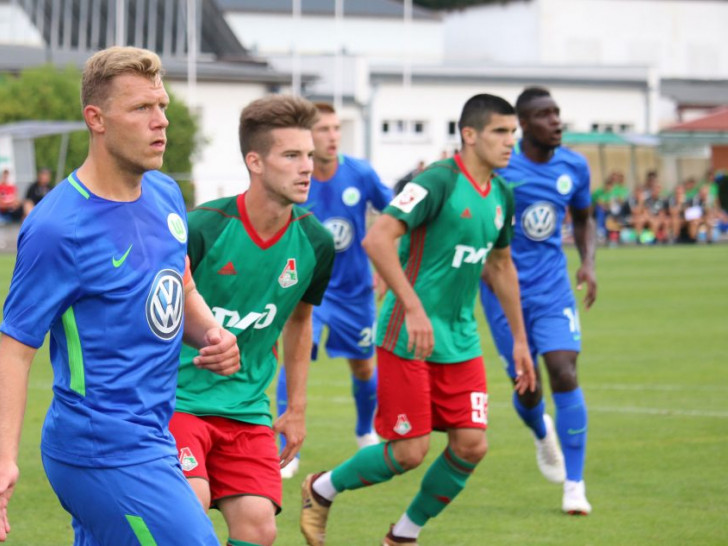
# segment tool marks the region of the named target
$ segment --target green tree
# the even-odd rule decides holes
[[[27,120],[82,121],[80,102],[80,71],[74,67],[59,69],[50,64],[26,69],[17,75],[0,74],[0,124]],[[175,97],[169,90],[170,104],[167,113],[172,122],[167,130],[168,145],[162,170],[177,176],[187,206],[193,206],[194,190],[190,177],[192,164],[191,159],[195,150],[198,121],[191,114],[185,104]],[[35,144],[37,166],[57,167],[61,135],[37,138]],[[88,145],[88,132],[78,131],[70,135],[66,164],[62,175],[66,174],[69,169],[80,165],[86,157]]]

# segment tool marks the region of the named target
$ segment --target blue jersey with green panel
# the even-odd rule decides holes
[[[140,198],[132,202],[114,202],[95,196],[73,172],[38,204],[23,224],[18,238],[18,254],[0,331],[26,345],[39,348],[49,330],[54,395],[43,427],[41,448],[45,455],[80,466],[111,467],[140,463],[176,453],[175,443],[167,428],[173,410],[180,347],[182,339],[184,298],[183,285],[187,237],[185,206],[176,182],[154,170],[143,175]]]
[[[303,206],[314,213],[315,217],[333,234],[336,253],[333,270],[326,294],[327,298],[340,298],[351,299],[372,292],[372,275],[368,258],[361,245],[366,232],[366,219],[367,203],[371,203],[378,211],[384,209],[392,198],[392,190],[383,184],[373,168],[365,161],[340,154],[337,170],[333,177],[324,182],[312,177],[308,199]]]
[[[591,201],[589,168],[586,159],[581,155],[565,147],[557,147],[551,159],[545,163],[534,163],[521,152],[519,143],[512,156],[508,166],[498,172],[513,190],[515,201],[515,226],[511,247],[512,257],[517,268],[522,298],[537,292],[550,292],[557,284],[568,281],[565,255],[562,249],[562,237],[561,230],[568,206],[583,210],[589,207]]]

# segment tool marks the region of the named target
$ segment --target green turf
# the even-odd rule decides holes
[[[598,255],[599,298],[594,308],[581,316],[585,350],[580,358],[580,376],[591,414],[586,475],[588,497],[595,510],[588,518],[572,518],[560,514],[560,488],[544,481],[536,469],[532,440],[511,409],[509,387],[483,327],[490,396],[490,451],[462,494],[441,516],[429,523],[421,535],[422,545],[687,545],[727,544],[728,528],[725,518],[728,501],[728,370],[722,357],[728,353],[728,245],[601,249]],[[300,479],[308,472],[331,467],[350,455],[354,449],[352,405],[344,362],[323,360],[313,365],[310,380],[308,432],[300,475],[284,483],[284,511],[278,518],[280,545],[302,545],[297,523]],[[40,352],[34,365],[20,457],[21,479],[9,509],[13,529],[8,544],[38,546],[72,544],[69,517],[61,510],[44,476],[38,453],[40,426],[50,398],[51,375],[46,349]],[[341,495],[335,503],[329,525],[329,545],[378,544],[390,523],[396,521],[415,492],[424,470],[419,469],[386,484]],[[0,257],[0,290],[6,292],[13,257]],[[443,446],[443,438],[436,434],[428,462]],[[221,538],[226,537],[219,514],[212,513]]]

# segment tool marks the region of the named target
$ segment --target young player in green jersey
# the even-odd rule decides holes
[[[499,97],[481,94],[466,101],[459,123],[463,150],[453,158],[435,163],[406,186],[377,219],[364,240],[364,246],[380,275],[390,288],[379,315],[376,344],[379,373],[377,431],[387,442],[366,448],[329,472],[309,475],[302,485],[303,502],[300,525],[308,544],[318,546],[325,543],[325,528],[330,506],[337,493],[384,482],[421,464],[428,450],[431,430],[446,431],[449,445],[425,473],[421,488],[400,520],[390,529],[383,544],[416,544],[418,534],[427,521],[441,512],[464,487],[467,479],[487,451],[487,388],[479,338],[473,312],[481,273],[486,259],[496,273],[494,287],[507,314],[515,340],[514,355],[519,375],[515,388],[522,393],[535,387],[535,378],[521,314],[517,274],[509,255],[514,205],[511,191],[492,169],[507,166],[515,140],[516,118],[512,105]],[[396,242],[401,237],[398,259]]]
[[[195,351],[185,346],[182,351],[177,396],[177,410],[171,424],[183,470],[204,508],[217,507],[226,519],[230,546],[244,544],[271,545],[276,537],[275,514],[280,511],[282,490],[280,468],[290,462],[299,450],[305,435],[304,411],[306,403],[305,387],[312,343],[312,308],[320,303],[330,276],[334,255],[333,238],[311,213],[297,206],[307,199],[313,165],[311,127],[318,114],[311,102],[291,96],[274,95],[254,101],[243,110],[240,119],[240,148],[250,175],[250,187],[245,193],[203,204],[189,214],[190,237],[188,251],[193,276],[199,290],[222,325],[237,336],[241,359],[241,371],[223,380],[194,366]],[[277,369],[275,346],[280,333],[288,376],[288,410],[273,423],[266,391]],[[278,456],[274,431],[286,435],[287,447]]]

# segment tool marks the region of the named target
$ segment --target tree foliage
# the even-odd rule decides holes
[[[0,74],[0,124],[30,120],[57,121],[82,121],[80,102],[80,71],[73,67],[60,69],[50,65],[25,69],[18,75]],[[190,113],[186,106],[168,90],[170,103],[167,114],[172,122],[167,130],[168,145],[162,170],[181,177],[180,185],[187,204],[191,207],[194,197],[192,184],[189,179],[192,165],[191,157],[195,150],[198,122]],[[58,163],[61,135],[37,138],[35,142],[36,163],[37,167],[46,166],[55,171]],[[66,163],[60,176],[66,175],[70,169],[80,166],[86,156],[88,148],[88,134],[85,130],[70,134]]]
[[[459,9],[477,5],[496,4],[506,4],[516,0],[413,0],[413,3],[421,7],[432,9],[437,9],[448,10]]]

